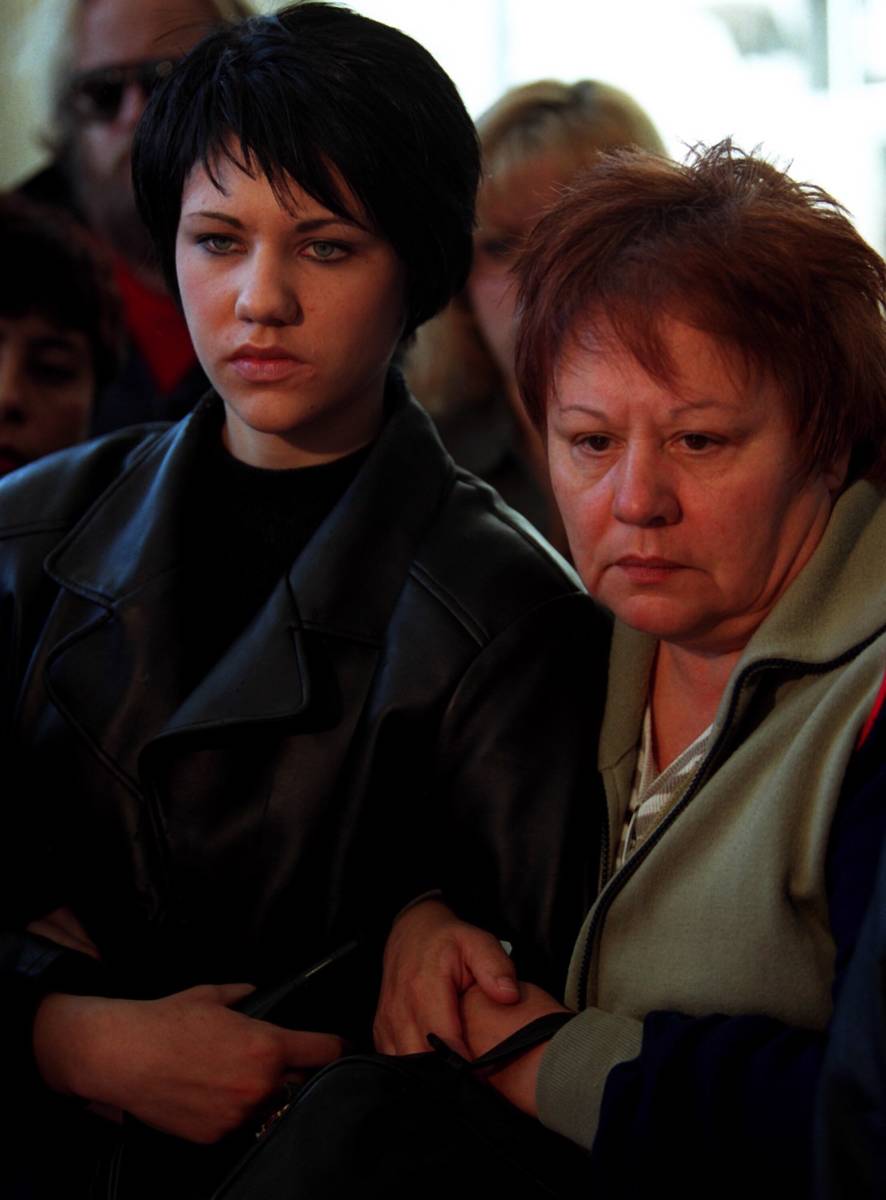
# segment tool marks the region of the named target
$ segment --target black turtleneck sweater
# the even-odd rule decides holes
[[[204,448],[187,497],[182,522],[184,565],[181,601],[184,684],[188,691],[195,687],[257,612],[350,485],[369,452],[370,446],[326,464],[279,470],[253,467],[234,458],[218,438]]]

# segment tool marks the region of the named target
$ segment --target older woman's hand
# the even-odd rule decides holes
[[[207,1143],[216,1141],[268,1107],[287,1081],[342,1055],[345,1043],[333,1035],[292,1031],[243,1015],[229,1007],[253,990],[249,985],[198,986],[157,1000],[139,1001],[51,994],[40,1003],[34,1025],[35,1060],[45,1082],[54,1090],[129,1113],[153,1127],[195,1142]]]
[[[427,1034],[432,1031],[465,1056],[469,1054],[462,1032],[459,999],[471,986],[479,989],[493,1006],[512,1005],[520,998],[514,966],[494,936],[457,918],[453,912],[439,900],[426,900],[406,910],[394,924],[384,954],[384,974],[374,1029],[376,1045],[384,1053],[404,1054],[428,1050]]]
[[[570,1011],[539,987],[521,981],[519,1002],[505,1008],[491,1001],[482,988],[476,986],[467,990],[461,998],[461,1018],[466,1040],[472,1057],[478,1057],[530,1022],[549,1013]],[[538,1116],[535,1097],[537,1074],[547,1043],[543,1043],[489,1077],[490,1085],[522,1111],[534,1117]]]

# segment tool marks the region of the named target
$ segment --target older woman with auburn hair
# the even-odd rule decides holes
[[[501,1095],[589,1151],[587,1182],[609,1200],[679,1185],[682,1196],[752,1194],[803,1196],[810,1190],[814,1098],[832,1006],[871,889],[886,822],[885,718],[879,713],[886,656],[886,438],[886,267],[829,196],[724,143],[679,165],[640,152],[608,156],[536,227],[520,267],[524,308],[517,367],[528,412],[546,440],[553,485],[577,567],[591,593],[615,615],[607,704],[597,758],[607,797],[599,894],[577,938],[565,998],[576,1015],[549,1041],[491,1078]],[[508,967],[492,940],[430,901],[402,916],[390,941],[379,1041],[387,1049],[413,1050],[430,1027],[480,1053],[529,1020],[564,1006],[529,984],[510,1007],[463,983],[476,960]],[[449,1017],[429,991],[447,972],[460,996],[460,1018]]]

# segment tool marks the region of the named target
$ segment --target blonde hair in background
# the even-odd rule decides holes
[[[664,145],[649,116],[626,92],[609,84],[592,80],[582,80],[569,84],[554,80],[542,80],[512,88],[477,120],[486,175],[499,175],[541,153],[556,150],[574,156],[577,166],[588,162],[601,152],[631,145],[664,154]]]
[[[565,185],[602,152],[632,145],[664,155],[664,144],[650,117],[632,97],[613,85],[589,79],[570,83],[547,79],[512,87],[476,121],[483,159],[483,174],[478,197],[478,210],[482,212],[484,193],[507,189],[509,173],[533,159],[552,152],[563,158]],[[466,296],[462,294],[443,314],[420,329],[406,361],[406,374],[412,389],[428,410],[438,417],[486,403],[502,391],[502,380],[478,330]]]

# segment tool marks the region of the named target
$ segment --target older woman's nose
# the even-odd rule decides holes
[[[646,527],[672,524],[680,518],[679,502],[670,474],[669,465],[655,449],[645,448],[627,448],[615,468],[613,484],[613,514],[620,522]]]
[[[235,314],[237,318],[246,322],[278,326],[297,323],[301,318],[301,309],[290,273],[274,256],[255,252],[245,261],[242,269],[243,273],[235,304]]]

